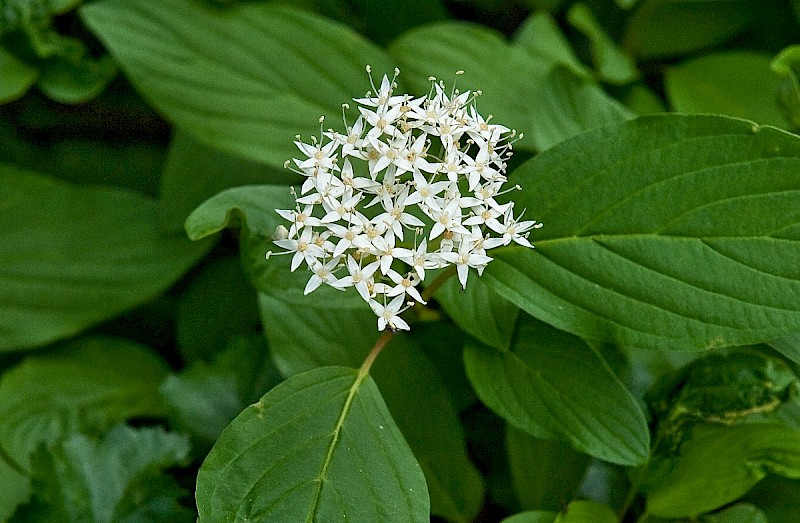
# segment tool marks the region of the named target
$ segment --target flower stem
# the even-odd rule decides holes
[[[362,375],[368,374],[371,367],[375,360],[382,350],[394,336],[394,331],[387,330],[380,336],[360,367],[359,371],[359,375],[364,376]]]

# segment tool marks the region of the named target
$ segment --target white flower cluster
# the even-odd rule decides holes
[[[340,290],[353,286],[378,317],[378,329],[410,329],[400,314],[415,302],[425,303],[418,289],[427,271],[455,264],[460,282],[465,287],[470,266],[480,274],[491,260],[486,250],[513,242],[533,248],[527,239],[529,231],[542,225],[534,221],[521,221],[521,215],[514,216],[514,202],[500,204],[496,200],[505,181],[506,160],[511,156],[514,131],[483,118],[474,107],[475,93],[453,90],[449,93],[433,78],[428,96],[395,95],[397,68],[394,78],[383,77],[381,86],[355,100],[360,114],[350,126],[345,115],[346,134],[321,129],[319,139],[312,137],[311,143],[295,142],[304,157],[285,164],[305,177],[295,209],[276,211],[292,225],[278,228],[274,243],[292,255],[292,272],[304,262],[312,274],[305,288],[306,295],[324,283]]]

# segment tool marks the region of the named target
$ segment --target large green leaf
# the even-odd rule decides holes
[[[4,218],[0,227],[0,276],[0,350],[15,350],[39,345],[74,334],[148,300],[162,292],[206,252],[209,243],[193,244],[182,237],[162,235],[157,224],[156,203],[148,198],[119,189],[73,186],[0,164],[0,185],[4,187],[0,200]]]
[[[322,115],[334,122],[341,120],[341,105],[370,89],[364,68],[370,63],[379,75],[392,69],[381,50],[350,29],[313,14],[284,6],[261,3],[242,3],[221,9],[188,0],[105,0],[84,6],[80,12],[86,22],[105,44],[134,84],[152,104],[177,126],[207,144],[279,167],[295,153],[294,136],[299,133],[306,136],[319,133],[318,118]]]
[[[21,363],[5,372],[0,383],[0,446],[22,469],[27,469],[28,458],[40,443],[50,445],[76,429],[88,431],[104,430],[118,422],[136,416],[159,416],[166,413],[166,406],[158,395],[158,388],[168,371],[166,363],[147,348],[131,341],[113,338],[98,337],[77,340],[54,352],[28,357]]]
[[[668,69],[665,75],[665,87],[668,98],[673,108],[680,112],[721,114],[749,119],[759,123],[779,126],[784,124],[776,103],[779,81],[770,68],[771,56],[759,53],[738,51],[712,54],[684,62]]]
[[[483,276],[500,294],[536,317],[582,337],[647,348],[693,350],[758,342],[800,330],[800,195],[800,140],[796,135],[736,119],[708,116],[663,115],[646,117],[582,134],[537,156],[513,172],[511,178],[525,189],[515,195],[518,208],[528,208],[527,215],[545,224],[530,237],[537,249],[505,248],[496,250]]]
[[[746,492],[770,471],[792,478],[800,478],[800,433],[796,429],[773,423],[752,423],[730,427],[723,425],[704,424],[695,426],[692,430],[691,439],[684,444],[679,455],[666,457],[655,462],[643,488],[647,498],[648,511],[655,516],[674,518],[697,515],[715,509],[736,499]]]
[[[520,320],[516,339],[509,352],[501,352],[484,346],[468,345],[465,351],[467,373],[480,398],[484,403],[514,426],[534,436],[567,441],[577,450],[614,463],[632,465],[641,463],[648,457],[649,435],[646,421],[639,405],[597,352],[580,339],[527,317]]]
[[[332,521],[344,518],[356,522],[393,521],[429,521],[429,503],[424,476],[388,411],[372,378],[355,370],[339,367],[324,367],[293,376],[266,394],[260,401],[244,410],[222,434],[200,469],[197,484],[197,501],[201,522],[232,521]]]

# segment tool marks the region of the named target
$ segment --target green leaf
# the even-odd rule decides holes
[[[378,337],[375,314],[362,302],[359,308],[338,307],[334,304],[330,306],[322,297],[308,296],[305,303],[290,302],[275,296],[259,293],[259,304],[263,326],[275,364],[283,375],[289,376],[318,367],[336,365],[357,367],[361,364]]]
[[[222,434],[200,469],[197,484],[197,501],[201,522],[262,520],[283,521],[330,521],[345,518],[353,522],[396,521],[429,521],[429,504],[424,476],[388,412],[373,379],[352,369],[337,367],[324,367],[293,376],[269,392],[257,403],[244,410]]]
[[[40,475],[38,481],[47,485],[50,495],[44,505],[56,505],[47,508],[46,513],[58,510],[70,521],[88,521],[103,523],[141,521],[142,516],[149,515],[148,521],[191,521],[187,510],[180,507],[176,499],[185,493],[172,478],[161,475],[162,470],[182,463],[188,455],[189,445],[186,437],[166,432],[160,428],[146,428],[136,429],[123,425],[118,425],[97,442],[81,434],[75,434],[53,449],[48,457],[39,455],[37,471]],[[156,517],[152,505],[169,503],[171,510]]]
[[[527,215],[545,224],[530,237],[537,249],[498,248],[482,277],[506,298],[537,318],[580,336],[626,346],[674,350],[696,350],[758,342],[800,330],[800,266],[794,262],[800,257],[800,139],[792,134],[740,120],[709,116],[662,115],[645,117],[582,134],[538,155],[510,174],[525,189],[516,195],[517,208],[528,208]]]
[[[519,312],[519,308],[508,301],[490,287],[480,278],[470,279],[466,288],[462,288],[456,277],[450,277],[435,294],[436,299],[448,315],[457,326],[484,344],[500,350],[508,350],[513,334]]]
[[[117,74],[117,66],[113,59],[107,54],[96,59],[89,56],[85,44],[80,40],[60,36],[59,41],[61,48],[58,56],[47,60],[43,65],[37,83],[37,87],[50,98],[60,103],[77,104],[86,102],[94,98],[104,90]]]
[[[443,517],[452,522],[468,522],[474,520],[482,506],[484,493],[481,477],[468,458],[463,431],[442,377],[417,344],[407,335],[395,335],[372,367],[371,373],[381,392],[392,416],[424,472],[431,501],[431,513]]]
[[[757,16],[758,3],[747,0],[644,0],[639,6],[628,21],[623,40],[623,46],[640,59],[649,60],[683,54],[693,51],[710,48],[724,42],[745,29]]]
[[[766,515],[768,521],[774,522],[782,522],[797,521],[800,517],[800,480],[790,480],[774,474],[770,474],[756,485],[745,495],[744,500],[761,508]]]
[[[155,297],[168,287],[206,252],[209,243],[192,244],[183,238],[163,235],[158,229],[155,201],[131,192],[109,188],[72,186],[39,175],[0,165],[0,183],[4,188],[0,201],[5,218],[0,226],[0,272],[2,279],[0,286],[0,350],[17,350],[44,344],[74,334]]]
[[[162,227],[169,231],[182,231],[186,219],[194,209],[223,190],[238,186],[258,184],[274,184],[279,185],[297,181],[297,176],[288,170],[272,168],[260,163],[227,153],[200,142],[187,133],[179,130],[173,136],[161,178],[159,209]]]
[[[557,516],[557,512],[543,511],[527,511],[504,518],[500,523],[553,523]]]
[[[675,110],[688,113],[713,113],[744,118],[760,123],[779,126],[784,123],[776,105],[776,96],[778,88],[778,79],[770,70],[771,58],[767,55],[746,51],[732,51],[708,55],[681,63],[666,70],[665,78],[665,88],[670,103]]]
[[[23,96],[36,81],[38,74],[37,70],[19,60],[13,55],[4,49],[0,49],[0,104],[11,102]]]
[[[576,452],[562,442],[535,438],[509,424],[506,428],[506,445],[515,491],[521,507],[528,510],[533,509],[559,510],[575,497],[576,492],[582,481],[591,458],[587,455]]]
[[[18,506],[28,501],[31,495],[31,482],[29,477],[7,462],[4,458],[0,458],[0,484],[4,485],[3,493],[0,496],[0,520],[4,521],[8,521]]]
[[[208,364],[198,360],[179,373],[169,375],[160,386],[160,392],[172,409],[176,426],[187,431],[208,450],[222,431],[246,405],[260,397],[268,389],[280,381],[271,369],[265,340],[260,336],[253,338],[240,338],[233,341]]]
[[[595,83],[579,78],[569,71],[561,67],[555,67],[551,71],[531,102],[537,109],[538,118],[530,131],[537,148],[541,150],[547,149],[573,136],[598,127],[631,119],[635,116],[633,112],[619,102],[608,95]]]
[[[712,515],[706,516],[707,523],[769,523],[766,515],[757,507],[753,505],[745,503],[739,503]]]
[[[28,458],[41,442],[50,446],[74,430],[97,431],[104,430],[123,420],[139,416],[160,416],[166,414],[166,408],[158,393],[158,388],[168,371],[164,361],[144,346],[122,339],[98,337],[77,340],[53,352],[28,357],[23,362],[4,373],[0,382],[0,446],[25,471],[28,467]]]
[[[769,472],[780,474],[792,478],[800,478],[800,432],[792,428],[773,423],[752,423],[735,426],[707,424],[696,425],[691,432],[691,437],[681,448],[679,455],[655,460],[651,465],[650,472],[642,488],[646,495],[648,511],[655,516],[674,518],[697,515],[715,509],[736,499],[746,492]]]
[[[555,523],[617,523],[618,519],[614,513],[608,506],[589,500],[578,500],[569,504],[565,510],[559,513],[554,522]]]
[[[797,76],[800,69],[800,46],[794,45],[781,51],[774,59],[771,64],[771,69],[779,78],[777,101],[780,110],[784,119],[792,130],[797,130],[800,125],[800,81]]]
[[[406,32],[392,43],[389,48],[390,56],[398,63],[405,81],[415,93],[427,93],[430,88],[429,76],[434,76],[449,86],[457,79],[458,90],[482,90],[478,103],[483,114],[493,114],[496,122],[526,133],[533,127],[537,116],[536,108],[529,103],[530,98],[540,86],[548,72],[556,62],[552,56],[541,54],[532,54],[526,47],[510,45],[501,34],[482,26],[453,21],[430,24]],[[528,137],[515,143],[515,147],[533,149],[533,143]],[[463,69],[464,74],[456,77],[455,72]]]
[[[589,78],[592,73],[580,61],[574,53],[567,39],[558,26],[556,22],[550,14],[541,11],[533,14],[518,28],[513,37],[514,46],[525,50],[532,58],[550,63],[554,66],[559,65],[565,66],[578,76]]]
[[[184,360],[191,361],[211,354],[224,347],[232,340],[239,336],[244,336],[256,333],[260,324],[258,313],[256,294],[243,272],[239,258],[234,256],[229,256],[208,261],[192,280],[180,296],[177,307],[176,330],[178,346]]]
[[[623,84],[628,83],[638,78],[640,74],[632,57],[614,43],[597,21],[588,6],[582,3],[575,3],[567,13],[567,19],[570,24],[585,35],[590,41],[592,60],[599,78],[610,83]]]
[[[294,207],[294,199],[288,186],[254,185],[227,189],[205,201],[188,216],[185,223],[186,232],[191,240],[198,240],[217,233],[228,227],[239,227],[244,224],[253,232],[268,237],[272,235],[278,225],[286,223],[275,211],[275,209],[289,209]]]
[[[568,441],[575,449],[613,463],[631,465],[642,463],[648,456],[649,436],[646,420],[636,400],[613,373],[600,355],[580,339],[526,317],[519,325],[516,339],[510,351],[503,352],[476,345],[468,345],[465,350],[465,362],[468,376],[480,398],[485,404],[514,426],[534,436]]]
[[[330,123],[341,119],[341,104],[363,94],[369,88],[364,66],[370,63],[378,75],[392,69],[382,50],[348,28],[313,14],[283,6],[260,3],[235,4],[223,10],[187,0],[167,0],[155,3],[148,0],[106,0],[81,7],[80,13],[87,24],[104,43],[143,96],[169,120],[205,144],[274,166],[280,166],[295,154],[294,135],[318,135],[320,115],[325,115]]]
[[[800,364],[800,333],[795,333],[783,337],[768,341],[767,343],[775,350],[788,359],[796,364]]]

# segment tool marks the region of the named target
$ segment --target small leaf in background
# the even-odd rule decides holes
[[[255,401],[273,386],[280,382],[280,378],[271,366],[265,340],[260,335],[252,338],[239,338],[231,341],[225,349],[217,354],[211,363],[196,361],[179,373],[169,375],[160,386],[160,391],[172,410],[173,418],[177,427],[190,433],[208,451],[222,431],[239,413],[247,405]]]
[[[198,472],[197,501],[201,523],[240,519],[280,521],[330,521],[345,518],[352,522],[397,521],[429,521],[429,503],[424,476],[388,411],[373,380],[353,369],[338,367],[324,367],[293,376],[270,391],[257,403],[244,410],[224,431]]]
[[[155,3],[148,0],[106,0],[83,6],[80,12],[86,23],[108,48],[132,82],[147,100],[179,128],[210,146],[278,167],[295,154],[294,136],[299,133],[306,136],[319,134],[319,117],[324,114],[330,123],[341,120],[341,104],[365,93],[369,87],[364,65],[371,64],[378,76],[393,69],[383,51],[347,27],[313,14],[284,6],[259,3],[244,3],[232,5],[222,10],[187,0],[167,0]]]
[[[449,316],[459,327],[482,343],[499,350],[508,350],[514,331],[519,312],[519,308],[512,304],[490,288],[479,278],[470,280],[466,288],[462,288],[460,284],[456,278],[449,278],[435,294],[435,298]]]
[[[575,3],[566,14],[569,24],[584,34],[590,40],[592,60],[599,78],[604,81],[615,84],[624,84],[636,80],[640,74],[632,57],[614,43],[597,21],[588,6],[582,3]]]
[[[189,444],[186,437],[155,428],[135,429],[125,425],[118,425],[97,442],[82,434],[74,434],[48,452],[38,452],[35,461],[35,483],[44,496],[35,496],[32,505],[19,508],[19,520],[37,521],[36,516],[46,517],[58,512],[68,521],[89,521],[100,523],[147,521],[158,522],[191,522],[195,517],[188,509],[178,506],[177,499],[185,494],[174,479],[162,474],[163,470],[183,463],[188,454]]]
[[[624,99],[625,105],[635,113],[639,115],[655,114],[667,111],[664,100],[654,90],[642,83],[635,83],[630,86]]]
[[[800,46],[794,45],[781,51],[771,62],[771,69],[779,78],[777,97],[777,103],[784,119],[789,125],[790,129],[794,131],[800,128],[800,81],[797,76],[800,69]]]
[[[590,456],[575,451],[567,445],[558,441],[535,438],[509,424],[506,429],[506,445],[515,491],[521,507],[526,510],[539,509],[558,511],[570,502],[575,496],[591,460]]]
[[[27,469],[28,456],[42,443],[50,445],[75,430],[92,431],[104,430],[123,420],[139,416],[156,417],[166,414],[166,406],[158,395],[158,388],[168,371],[166,364],[158,355],[140,344],[119,338],[95,337],[76,340],[50,353],[30,356],[3,374],[0,384],[0,445],[22,468]]]
[[[537,109],[538,117],[533,128],[529,130],[538,150],[545,150],[573,136],[598,127],[631,119],[636,115],[632,111],[606,93],[592,81],[581,79],[565,68],[558,66],[553,68],[531,102]]]
[[[673,518],[692,516],[713,510],[733,501],[745,493],[769,472],[780,474],[795,479],[800,478],[800,433],[796,429],[773,423],[752,423],[734,426],[708,424],[697,425],[692,428],[690,440],[682,447],[679,455],[654,462],[643,488],[647,501],[648,511],[655,516]]]
[[[654,457],[645,472],[643,490],[647,497],[647,508],[653,515],[667,517],[693,516],[716,509],[738,498],[770,472],[793,478],[800,478],[800,430],[783,420],[783,413],[798,405],[799,380],[790,367],[780,359],[752,348],[740,348],[721,354],[712,354],[678,371],[651,392],[652,409],[658,420]]]
[[[511,173],[510,179],[525,188],[514,196],[517,207],[528,209],[526,216],[545,224],[529,238],[537,249],[497,248],[482,277],[508,300],[539,319],[580,336],[625,346],[672,350],[697,350],[759,342],[800,330],[800,266],[795,262],[800,256],[800,139],[793,134],[745,121],[715,116],[685,115],[660,115],[644,117],[581,134],[534,157]]]
[[[4,49],[0,48],[0,104],[11,102],[23,96],[27,91],[36,81],[38,77],[38,73],[36,69],[26,64]]]
[[[553,523],[557,516],[557,512],[545,511],[527,511],[504,518],[500,523]]]
[[[766,515],[757,507],[753,505],[745,503],[739,503],[710,515],[705,516],[704,521],[711,523],[769,523]]]
[[[117,66],[113,59],[107,55],[95,59],[89,56],[84,43],[77,39],[66,37],[57,38],[59,46],[57,55],[47,59],[41,66],[41,73],[37,82],[37,87],[47,96],[57,102],[68,104],[77,104],[86,102],[96,97],[104,90],[117,74]]]
[[[570,503],[562,512],[558,513],[554,523],[619,523],[616,515],[608,506],[589,500],[581,500]]]
[[[431,513],[445,518],[452,522],[469,522],[475,519],[483,503],[484,492],[481,477],[468,458],[463,430],[442,378],[432,363],[408,335],[396,335],[383,351],[372,367],[371,373],[394,420],[407,442],[425,475],[431,504]]]
[[[715,46],[730,39],[747,28],[756,15],[759,3],[748,0],[703,0],[688,2],[681,0],[642,0],[630,18],[623,37],[623,46],[640,59],[650,60],[684,54],[701,49]]]
[[[761,508],[770,522],[785,522],[800,521],[800,480],[788,479],[775,474],[770,474],[758,483],[741,499]]]
[[[758,123],[779,126],[784,123],[776,103],[778,91],[778,79],[770,69],[770,56],[760,53],[740,51],[733,51],[707,55],[683,62],[667,69],[665,76],[665,86],[667,97],[674,110],[687,113],[706,113],[721,114],[753,120]]]
[[[796,364],[800,364],[800,333],[795,333],[783,337],[768,341],[767,344],[788,359]]]
[[[569,42],[551,15],[540,11],[533,14],[526,19],[513,35],[514,46],[524,50],[534,58],[539,60],[543,59],[554,66],[559,65],[564,66],[578,76],[590,78],[593,74],[575,55]]]
[[[258,162],[227,153],[198,141],[189,134],[178,130],[173,136],[161,178],[159,213],[163,229],[170,231],[182,231],[186,219],[194,209],[223,190],[238,186],[260,184],[274,184],[279,185],[297,181],[297,176],[288,170],[270,167]]]
[[[749,348],[738,348],[704,357],[677,371],[657,385],[648,395],[652,411],[660,423],[655,437],[661,447],[654,450],[670,453],[679,449],[689,436],[688,431],[695,424],[705,422],[732,424],[774,417],[781,407],[797,404],[800,391],[800,381],[791,368],[782,360],[753,347]]]
[[[70,185],[36,174],[0,165],[0,183],[4,188],[0,201],[5,216],[0,227],[0,274],[2,278],[0,285],[0,351],[18,350],[40,345],[72,335],[145,302],[160,294],[194,264],[208,249],[208,242],[194,244],[181,237],[163,235],[158,228],[155,201],[137,194],[119,189]]]
[[[268,238],[272,236],[277,226],[286,222],[275,211],[274,209],[291,208],[294,200],[289,187],[272,185],[259,185],[229,188],[215,195],[198,206],[188,217],[185,223],[186,232],[191,240],[198,240],[217,233],[228,227],[239,227],[245,224],[249,230]]]
[[[534,436],[567,441],[577,450],[613,463],[629,465],[641,464],[648,456],[649,439],[646,420],[638,403],[614,374],[599,354],[578,338],[527,317],[520,320],[516,339],[509,351],[504,353],[484,346],[468,345],[465,350],[465,362],[468,376],[481,400],[494,411],[513,425]]]

